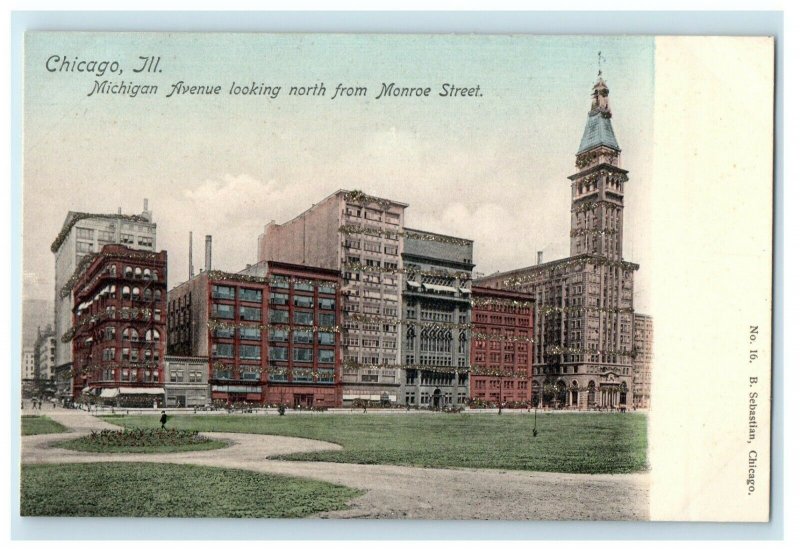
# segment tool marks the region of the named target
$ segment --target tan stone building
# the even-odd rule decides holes
[[[653,354],[653,321],[651,316],[637,313],[634,316],[634,348],[635,354],[633,358],[633,398],[635,407],[645,409],[650,408],[651,382],[651,374]]]
[[[357,400],[404,402],[400,387],[404,373],[397,367],[400,363],[399,326],[402,288],[404,211],[408,204],[365,195],[359,192],[339,190],[288,222],[277,224],[273,221],[266,225],[258,240],[258,260],[284,262],[339,270],[342,278],[342,302],[341,333],[343,353],[343,400],[345,405]]]
[[[543,263],[540,256],[536,265],[503,273],[494,274],[475,281],[476,285],[519,291],[533,295],[535,300],[532,401],[546,407],[580,409],[607,409],[628,408],[633,402],[633,312],[634,274],[639,266],[622,258],[624,192],[629,173],[621,167],[619,147],[611,123],[611,112],[608,99],[609,90],[600,75],[592,91],[592,103],[581,142],[576,157],[576,172],[569,177],[572,192],[570,257]]]

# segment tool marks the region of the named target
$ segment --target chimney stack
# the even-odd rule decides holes
[[[192,233],[190,230],[189,235],[189,280],[194,276],[193,269],[193,240]]]
[[[543,263],[543,251],[537,251],[537,265]]]
[[[144,198],[143,203],[143,211],[146,212],[148,211],[148,199],[146,198]]]
[[[212,235],[205,235],[205,271],[207,272],[211,270],[212,256]]]

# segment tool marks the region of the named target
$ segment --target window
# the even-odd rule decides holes
[[[134,278],[137,279],[141,279],[142,275],[142,268],[140,267],[135,267],[134,270]]]
[[[240,300],[244,301],[253,302],[262,302],[262,291],[258,289],[239,288],[239,296]]]
[[[132,290],[132,300],[136,301],[140,300],[141,296],[141,289],[135,286]]]
[[[269,331],[269,340],[272,342],[288,342],[288,330],[282,329],[277,329],[271,328]]]
[[[234,308],[232,305],[214,304],[212,306],[212,317],[227,319],[234,319]]]
[[[149,268],[145,268],[143,272],[143,278],[146,280],[150,280],[152,277],[152,273],[150,269]]]
[[[115,240],[115,236],[114,232],[106,231],[98,231],[98,241],[105,242],[112,242]]]
[[[93,229],[81,228],[77,228],[77,237],[80,239],[87,239],[92,240],[94,237],[94,231]]]
[[[122,361],[129,361],[130,359],[130,349],[128,348],[122,348],[122,353],[121,357]]]
[[[137,330],[134,328],[125,328],[122,333],[122,337],[123,341],[138,341],[139,336]]]
[[[104,330],[103,334],[106,341],[115,339],[116,332],[114,326],[107,326]]]
[[[319,308],[322,309],[329,310],[333,310],[335,307],[335,299],[329,298],[320,298],[319,301]]]
[[[298,291],[304,291],[313,292],[313,286],[310,282],[304,281],[295,281],[294,285],[294,289]]]
[[[294,312],[294,323],[302,325],[313,325],[313,314],[310,312]]]
[[[184,382],[184,371],[181,369],[174,369],[176,370],[171,370],[170,375],[170,382],[174,383],[179,382]]]
[[[138,238],[138,242],[139,246],[152,247],[153,245],[153,239],[150,237],[145,237],[141,236]]]
[[[272,369],[269,373],[268,380],[271,382],[287,382],[288,378],[285,370],[277,371],[272,371]]]
[[[261,356],[261,350],[260,346],[254,345],[239,345],[239,355],[241,359],[245,359],[260,360]]]
[[[213,331],[213,336],[219,338],[233,338],[234,334],[234,328],[230,327],[222,326],[217,326]]]
[[[294,295],[294,306],[296,307],[309,308],[313,308],[313,297],[300,295]]]
[[[229,300],[234,300],[235,296],[235,291],[234,287],[218,285],[212,285],[212,298],[222,299]]]
[[[292,377],[293,381],[298,382],[313,382],[313,372],[311,368],[294,368],[292,371]]]
[[[117,350],[113,347],[108,347],[110,348],[105,348],[103,351],[103,361],[114,361],[115,359],[115,350]]]
[[[384,247],[384,250],[385,254],[392,255],[397,255],[398,251],[398,247],[396,245],[388,246],[388,245]]]
[[[288,360],[288,348],[284,347],[269,347],[269,360],[280,360],[284,361]]]
[[[287,278],[283,277],[274,277],[271,281],[271,285],[272,287],[289,289],[289,282]]]
[[[322,294],[335,294],[335,285],[331,283],[323,283],[325,284],[320,284],[318,288],[318,292]]]
[[[379,253],[381,252],[381,246],[380,242],[376,242],[366,241],[364,243],[364,250],[368,252],[372,252]]]
[[[331,327],[335,325],[335,314],[331,313],[319,313],[319,325],[323,327]]]
[[[269,323],[288,323],[289,319],[289,312],[286,310],[270,310],[269,315]]]
[[[240,319],[250,321],[261,321],[261,309],[259,308],[240,306]]]
[[[214,379],[231,379],[231,371],[230,366],[226,366],[222,368],[215,368],[214,373]]]
[[[241,380],[259,380],[259,374],[258,368],[251,366],[246,366],[241,368],[240,369]]]
[[[189,373],[189,382],[198,382],[196,383],[202,382],[202,371],[200,370],[194,369],[196,370],[190,370]]]
[[[318,343],[321,345],[335,345],[335,333],[319,332],[318,335]]]
[[[334,369],[326,368],[321,368],[317,370],[318,378],[318,383],[330,384],[334,383]]]
[[[319,350],[319,363],[334,363],[334,350]]]
[[[93,248],[93,244],[88,242],[83,242],[79,241],[78,243],[77,241],[77,252],[82,253],[92,252]]]
[[[287,305],[289,299],[288,294],[274,292],[270,292],[270,304]]]
[[[293,342],[301,344],[313,344],[313,332],[309,330],[295,330],[293,333]]]
[[[301,362],[309,362],[313,361],[313,349],[309,348],[295,348],[293,352],[293,357],[294,361]]]
[[[217,358],[233,358],[233,344],[225,343],[213,343],[212,346],[212,357]]]
[[[160,341],[160,332],[156,329],[151,329],[153,330],[148,330],[145,335],[145,340],[148,342],[154,341],[156,342]]]
[[[239,335],[241,339],[248,340],[260,340],[261,336],[261,332],[260,328],[256,327],[242,327],[239,331]]]

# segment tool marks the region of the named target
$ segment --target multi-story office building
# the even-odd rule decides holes
[[[649,408],[651,391],[651,373],[653,354],[653,321],[651,316],[637,313],[634,316],[634,353],[633,360],[633,403],[636,408]]]
[[[208,405],[210,401],[209,384],[208,385],[209,363],[207,357],[175,356],[166,355],[165,360],[165,373],[164,377],[165,403],[167,407],[200,407]]]
[[[437,408],[467,403],[469,388],[469,366],[471,333],[469,332],[473,241],[411,229],[405,229],[403,243],[404,288],[402,296],[402,357],[405,369],[401,382],[400,394],[407,405]]]
[[[72,343],[67,339],[62,338],[72,325],[72,299],[70,290],[74,282],[74,277],[82,263],[87,261],[106,244],[121,244],[133,249],[149,251],[156,251],[156,225],[152,220],[152,214],[145,199],[143,212],[138,215],[123,215],[120,208],[117,214],[95,214],[70,211],[67,215],[61,230],[50,247],[55,257],[55,279],[54,328],[56,339],[56,366],[70,369],[72,362]]]
[[[34,378],[36,379],[38,388],[41,393],[51,395],[55,394],[55,337],[51,326],[47,325],[44,330],[40,329],[38,330],[34,348]]]
[[[207,269],[169,292],[169,353],[176,355],[208,358],[206,365],[212,400],[227,402],[251,402],[309,407],[334,407],[341,404],[341,359],[337,326],[339,271],[278,262],[260,262],[236,274]]]
[[[349,404],[356,400],[383,400],[402,403],[404,396],[400,398],[400,387],[405,375],[400,368],[400,346],[398,332],[400,317],[403,264],[403,232],[405,203],[369,196],[355,191],[338,190],[295,218],[283,224],[268,223],[258,240],[258,261],[277,261],[333,269],[342,276],[341,333],[344,360],[342,377],[344,402]]]
[[[600,75],[592,91],[592,102],[582,139],[576,157],[576,173],[570,176],[572,194],[570,257],[490,276],[476,281],[477,285],[521,291],[534,295],[536,304],[534,356],[534,378],[541,391],[541,401],[545,406],[583,409],[627,407],[632,403],[633,361],[633,310],[634,274],[639,265],[623,260],[622,254],[624,192],[629,173],[620,166],[620,149],[612,128],[608,88]]]
[[[534,324],[534,297],[528,294],[507,290],[473,286],[472,327],[473,332],[471,358],[470,396],[473,404],[492,406],[530,404],[537,390],[532,375]]]
[[[30,381],[36,379],[36,357],[35,348],[31,346],[25,346],[22,351],[22,377],[23,381]]]
[[[90,393],[102,400],[123,405],[151,405],[154,401],[163,403],[163,359],[165,354],[167,257],[166,251],[155,253],[112,244],[103,246],[101,250],[80,266],[73,285],[70,289],[73,302],[73,327],[69,333],[73,347],[72,396],[74,400],[84,393]]]

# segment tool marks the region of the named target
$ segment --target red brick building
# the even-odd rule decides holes
[[[104,401],[133,406],[144,406],[163,401],[163,364],[166,330],[166,309],[167,251],[157,253],[131,249],[123,245],[104,245],[99,253],[87,257],[76,271],[72,287],[73,301],[73,326],[66,336],[72,340],[73,360],[73,399],[87,394]]]
[[[169,353],[184,356],[208,356],[211,399],[228,403],[240,402],[309,407],[334,407],[342,404],[340,339],[337,327],[339,271],[270,261],[258,263],[237,274],[214,270],[203,272],[170,291],[168,309]]]
[[[532,295],[516,292],[482,287],[472,285],[473,304],[471,312],[472,325],[470,395],[473,404],[495,406],[502,404],[509,406],[527,405],[531,402],[534,317],[534,304]]]

